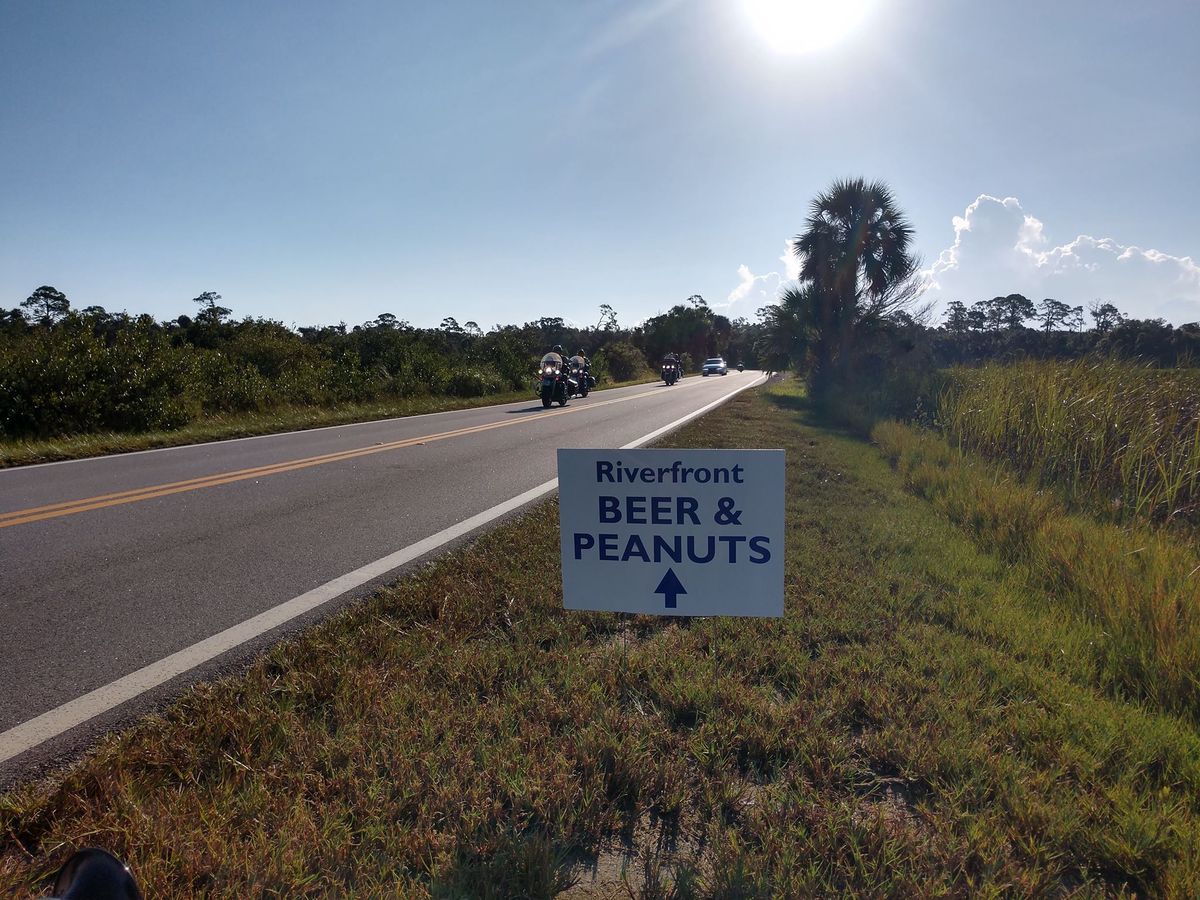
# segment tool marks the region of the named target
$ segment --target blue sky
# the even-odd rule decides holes
[[[64,290],[74,303],[175,317],[203,290],[217,290],[235,312],[302,324],[363,321],[385,310],[423,326],[449,315],[485,326],[552,316],[594,323],[604,302],[630,325],[698,293],[732,315],[753,315],[788,275],[784,252],[814,195],[836,177],[861,175],[888,180],[914,224],[935,302],[1018,291],[1083,304],[1105,298],[1137,315],[1200,320],[1200,52],[1200,4],[1185,0],[1149,3],[926,0],[799,2],[802,32],[762,35],[741,0],[542,2],[155,3],[6,1],[0,9],[0,306],[13,307],[43,282]],[[806,53],[782,50],[819,30],[827,11],[865,2],[861,22],[838,42]]]

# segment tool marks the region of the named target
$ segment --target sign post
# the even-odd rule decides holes
[[[779,617],[783,615],[784,454],[782,450],[558,450],[561,551],[565,608],[663,615]]]

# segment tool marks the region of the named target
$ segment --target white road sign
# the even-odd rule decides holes
[[[784,451],[780,450],[558,450],[558,468],[564,601],[565,608],[670,615],[783,616]]]

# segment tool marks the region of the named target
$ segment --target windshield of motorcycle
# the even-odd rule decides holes
[[[556,374],[561,366],[561,357],[554,353],[548,353],[542,359],[540,366],[540,370],[541,374],[546,375]]]

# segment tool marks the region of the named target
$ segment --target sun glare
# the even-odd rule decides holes
[[[784,53],[806,53],[833,45],[850,33],[862,21],[872,0],[742,0],[751,21],[761,37],[777,51]]]

